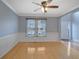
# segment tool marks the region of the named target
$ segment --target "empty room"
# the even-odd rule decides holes
[[[79,59],[79,0],[0,0],[0,59]]]

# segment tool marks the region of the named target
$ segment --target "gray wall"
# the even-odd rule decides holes
[[[17,39],[13,33],[15,33],[18,32],[18,16],[12,11],[4,3],[2,3],[2,1],[0,0],[0,58],[5,55],[9,51],[17,44],[18,41]],[[11,34],[12,34],[12,35]],[[7,36],[8,35],[8,36]]]
[[[58,20],[60,19],[52,17],[48,17],[47,22],[47,32],[58,32]],[[26,23],[25,18],[27,17],[19,16],[19,32],[25,32],[25,30],[26,24],[25,26]]]
[[[54,17],[48,17],[47,24],[47,32],[58,32],[59,19]]]
[[[16,14],[5,5],[3,4],[1,0],[0,1],[0,37],[4,36],[8,34],[14,33],[18,31],[18,18]]]

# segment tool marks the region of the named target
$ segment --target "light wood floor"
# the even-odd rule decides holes
[[[79,50],[75,48],[71,45],[71,42],[68,42],[67,44],[60,42],[49,42],[45,43],[19,43],[16,45],[17,46],[13,48],[9,53],[5,55],[2,59],[79,59]]]

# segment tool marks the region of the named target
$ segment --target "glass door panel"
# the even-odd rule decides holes
[[[38,36],[46,36],[46,20],[38,20]]]
[[[71,14],[70,14],[63,16],[61,19],[61,27],[60,25],[61,29],[59,30],[61,30],[61,34],[60,38],[65,41],[70,41],[72,38],[72,25]]]
[[[30,37],[35,36],[35,20],[31,19],[30,19],[28,20],[27,21],[27,36]]]

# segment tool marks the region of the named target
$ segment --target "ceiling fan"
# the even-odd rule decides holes
[[[53,0],[49,0],[45,1],[42,1],[41,4],[35,2],[31,2],[34,4],[42,7],[43,12],[44,10],[44,13],[46,13],[48,8],[58,8],[60,6],[54,5],[49,5],[52,1]],[[39,9],[34,10],[34,12],[38,11],[38,10],[42,8],[38,8]]]

